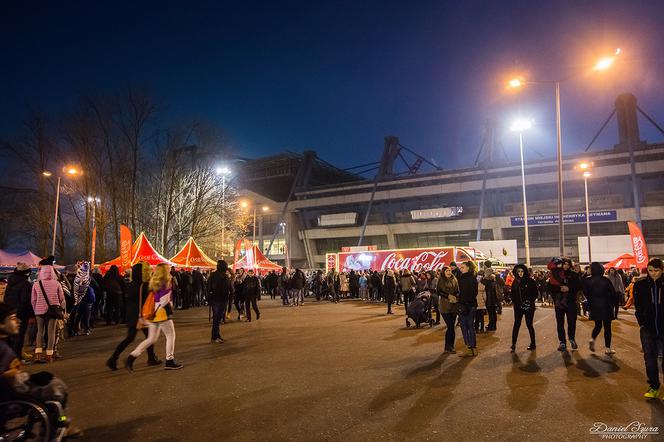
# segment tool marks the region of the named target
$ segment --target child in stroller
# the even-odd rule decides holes
[[[406,326],[409,327],[411,326],[409,319],[415,321],[416,328],[420,328],[420,324],[424,323],[428,323],[431,328],[434,322],[431,316],[431,306],[432,297],[430,292],[425,291],[416,295],[415,299],[408,304],[406,308],[407,317],[406,320]]]

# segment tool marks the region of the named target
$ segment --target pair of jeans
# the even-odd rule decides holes
[[[446,325],[445,340],[445,350],[450,350],[454,349],[455,345],[455,326],[457,314],[455,313],[443,313],[442,316],[444,321]]]
[[[77,309],[77,315],[75,328],[79,331],[81,330],[86,331],[90,330],[92,311],[93,305],[89,303],[80,303]]]
[[[249,296],[245,301],[245,306],[246,316],[247,320],[251,321],[251,311],[252,307],[253,309],[256,314],[257,320],[260,315],[260,313],[257,304],[257,297],[255,296]]]
[[[124,340],[119,343],[112,355],[111,358],[117,360],[122,352],[126,349],[127,346],[133,342],[137,334],[138,330],[136,327],[136,323],[131,324],[127,324],[127,334]],[[154,352],[154,345],[147,346],[148,360],[158,360]],[[148,336],[148,328],[143,328],[142,331],[146,339]]]
[[[530,336],[530,341],[531,345],[535,345],[535,332],[533,324],[535,309],[524,310],[516,305],[514,308],[514,324],[512,332],[512,346],[516,346],[518,336],[522,321],[525,316],[526,325]]]
[[[565,330],[564,325],[565,320],[565,316],[567,316],[567,335],[570,341],[575,341],[575,337],[577,314],[576,308],[572,304],[572,306],[565,309],[555,307],[555,312],[557,327],[557,331],[559,342],[564,343],[566,342]]]
[[[660,346],[664,346],[664,337],[657,335],[652,331],[642,326],[640,328],[640,337],[643,351],[647,377],[650,387],[657,390],[660,386],[658,362],[658,355]],[[664,373],[664,360],[662,363],[662,370]]]
[[[484,319],[485,309],[476,309],[475,319],[474,326],[475,330],[484,331]]]
[[[43,348],[44,332],[47,331],[47,342],[46,355],[52,355],[54,351],[56,336],[56,330],[57,320],[40,315],[36,316],[37,330],[35,353],[42,353]]]
[[[223,319],[226,309],[226,303],[222,302],[213,302],[211,305],[213,319],[212,320],[211,339],[214,340],[221,337],[220,328],[220,324]]]
[[[466,309],[463,313],[459,313],[459,320],[463,336],[464,342],[468,348],[476,348],[476,336],[475,331],[474,324],[476,313],[476,308],[471,306],[466,306],[465,309]]]
[[[160,333],[163,333],[166,339],[166,360],[174,360],[175,337],[176,337],[173,320],[168,320],[156,323],[149,323],[148,334],[147,338],[139,344],[135,350],[130,353],[135,358],[139,357],[149,346],[153,345],[158,341]]]
[[[296,305],[303,304],[304,302],[304,289],[291,289],[290,292],[291,297],[293,301],[293,304]]]
[[[592,331],[591,337],[592,335],[593,340],[597,338],[603,326],[604,328],[604,337],[606,349],[611,347],[612,334],[611,329],[611,320],[595,320],[595,325]]]

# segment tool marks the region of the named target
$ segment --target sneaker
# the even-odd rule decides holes
[[[659,389],[655,389],[651,388],[643,395],[647,399],[657,399],[659,394]]]
[[[117,371],[118,370],[117,363],[117,359],[113,358],[109,358],[106,362],[106,366],[113,371]]]
[[[260,318],[260,312],[256,314],[256,320],[259,320]]]
[[[575,340],[570,340],[570,344],[573,351],[574,351],[578,350],[578,346]]]
[[[157,359],[148,359],[148,366],[157,366],[162,364],[163,363],[161,360]]]
[[[610,355],[615,354],[616,352],[616,351],[610,348],[606,348],[605,353],[605,354]]]
[[[589,340],[589,347],[590,351],[594,353],[595,351],[595,341],[596,340],[593,339]]]
[[[511,345],[510,348],[510,353],[514,353],[515,351],[515,345]]]
[[[561,342],[557,350],[563,352],[567,351],[566,343],[562,342]]]
[[[472,348],[468,347],[466,351],[466,352],[460,354],[457,356],[464,358],[468,357],[472,357],[476,355]]]
[[[444,354],[456,354],[456,350],[453,348],[446,348],[443,353]]]
[[[531,343],[527,348],[527,350],[533,351],[536,350],[536,345]]]
[[[224,342],[225,341],[221,338],[216,338],[211,340],[211,343],[218,343],[220,344]]]
[[[183,364],[178,363],[173,359],[169,360],[167,360],[164,368],[167,370],[177,370],[182,368],[183,366]]]

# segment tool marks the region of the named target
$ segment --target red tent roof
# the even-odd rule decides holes
[[[187,267],[192,268],[197,267],[212,268],[216,268],[216,262],[207,256],[196,243],[191,236],[182,249],[176,255],[171,258],[171,261],[180,267]]]
[[[627,270],[633,267],[638,267],[635,259],[632,254],[623,254],[617,258],[605,264],[604,267],[606,269],[612,268],[623,269]]]
[[[132,257],[130,265],[132,266],[140,261],[146,261],[152,266],[162,263],[165,263],[174,266],[175,264],[162,256],[155,250],[143,232],[141,232],[132,246]],[[106,272],[113,265],[121,266],[121,257],[118,257],[110,261],[105,262],[99,266],[102,272]]]
[[[240,268],[251,269],[258,271],[262,271],[281,270],[281,266],[269,260],[261,251],[257,245],[255,245],[240,259],[234,263],[233,268],[235,270]]]

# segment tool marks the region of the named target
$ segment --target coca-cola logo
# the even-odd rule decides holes
[[[644,245],[643,238],[639,236],[632,238],[634,253],[635,251],[635,257],[637,264],[643,264],[647,261],[647,257],[645,256],[644,249]]]
[[[417,272],[433,270],[438,270],[445,266],[449,260],[445,258],[449,255],[448,251],[433,252],[429,251],[424,251],[412,257],[405,257],[401,256],[396,252],[390,253],[383,261],[381,265],[381,271],[387,270],[389,269],[397,271],[407,269],[411,271]]]

